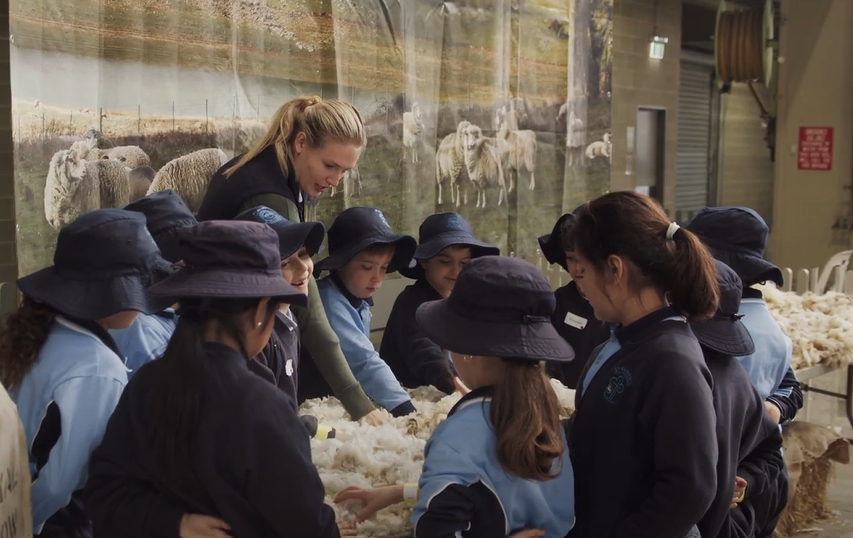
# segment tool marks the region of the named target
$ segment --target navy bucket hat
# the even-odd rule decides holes
[[[174,264],[180,260],[175,232],[180,229],[197,225],[196,219],[179,195],[170,189],[153,193],[125,205],[122,209],[138,212],[145,215],[148,229],[160,249],[162,256]]]
[[[304,245],[309,256],[314,256],[320,251],[325,235],[325,226],[319,222],[294,223],[288,220],[273,210],[265,206],[258,206],[237,215],[233,220],[256,222],[268,225],[275,231],[279,239],[280,259],[284,260],[297,253]]]
[[[179,246],[184,263],[175,274],[151,287],[149,293],[156,296],[167,296],[179,298],[277,298],[287,303],[305,306],[308,302],[305,294],[290,285],[281,275],[278,235],[267,225],[253,222],[212,220],[203,222],[194,227],[179,231]]]
[[[742,293],[742,281],[733,269],[716,259],[717,280],[720,292],[718,310],[713,318],[703,321],[690,323],[691,327],[698,341],[707,348],[720,353],[737,357],[752,355],[755,351],[753,339],[738,315]]]
[[[476,239],[467,221],[459,213],[447,212],[432,215],[426,218],[419,228],[419,234],[418,245],[412,261],[409,266],[398,271],[405,277],[416,280],[425,277],[424,268],[418,262],[436,257],[446,248],[452,246],[467,247],[471,249],[472,259],[488,255],[496,256],[500,254],[499,248]]]
[[[553,228],[551,233],[538,237],[538,242],[543,255],[549,264],[557,264],[568,272],[568,268],[566,260],[566,253],[562,243],[562,232],[566,222],[574,219],[574,215],[583,205],[576,207],[571,213],[567,213],[559,217]]]
[[[323,271],[333,271],[343,267],[364,249],[377,244],[392,244],[397,248],[387,269],[387,273],[392,273],[408,266],[412,259],[418,244],[414,238],[408,235],[395,233],[380,210],[372,207],[352,207],[339,214],[328,231],[328,244],[329,256],[315,264],[314,276],[318,276]]]
[[[736,272],[744,283],[749,284],[766,281],[773,281],[779,288],[784,284],[782,271],[775,265],[764,259],[769,235],[769,228],[763,218],[755,211],[746,207],[707,207],[697,213],[686,228],[698,236],[715,258],[723,262]]]
[[[463,354],[491,357],[568,362],[574,358],[574,350],[558,333],[551,322],[551,316],[556,306],[555,296],[548,282],[535,266],[518,258],[495,256],[485,256],[471,261],[460,271],[454,291],[448,298],[422,304],[416,312],[416,320],[433,342],[446,349]]]
[[[173,265],[163,258],[146,225],[145,215],[135,212],[111,208],[100,209],[85,213],[59,231],[54,256],[54,265],[18,279],[17,284],[23,294],[34,301],[47,305],[66,315],[83,320],[97,320],[125,311],[136,311],[148,314],[154,314],[163,311],[175,302],[172,297],[153,297],[146,291],[151,285],[173,273]]]

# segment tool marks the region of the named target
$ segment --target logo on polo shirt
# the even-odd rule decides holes
[[[605,400],[610,403],[615,403],[618,398],[632,383],[632,377],[630,371],[623,367],[617,367],[613,369],[613,374],[606,387],[603,394]]]

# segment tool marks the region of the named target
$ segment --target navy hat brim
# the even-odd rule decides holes
[[[445,249],[451,246],[467,247],[471,249],[473,258],[491,255],[500,255],[500,249],[494,246],[476,239],[468,234],[456,232],[449,232],[443,234],[439,234],[427,241],[418,245],[412,260],[408,266],[399,270],[400,274],[408,278],[416,280],[425,277],[425,272],[419,261],[432,259],[437,256]]]
[[[709,250],[714,258],[730,267],[741,279],[745,283],[751,284],[762,282],[773,282],[779,289],[784,285],[784,279],[781,269],[763,258],[741,251],[719,246],[712,240],[705,238],[700,238]]]
[[[319,222],[306,222],[302,223],[291,223],[280,227],[277,222],[270,225],[276,232],[279,237],[280,252],[282,260],[288,258],[297,252],[304,246],[307,252],[310,256],[314,256],[319,252],[325,237],[325,228],[323,224]]]
[[[329,256],[315,264],[314,277],[318,276],[324,271],[334,271],[343,267],[362,251],[371,246],[381,244],[394,244],[395,252],[386,272],[388,274],[395,272],[407,267],[412,260],[417,247],[417,242],[413,237],[405,234],[381,233],[364,239],[341,250],[334,252],[330,252]]]
[[[423,303],[416,311],[416,321],[433,342],[445,349],[462,354],[490,357],[561,362],[568,362],[574,359],[575,355],[573,348],[561,337],[549,320],[529,324],[521,323],[502,323],[478,321],[458,314],[449,307],[446,299]]]
[[[276,298],[286,303],[307,306],[307,296],[286,282],[280,274],[250,273],[243,271],[214,270],[206,271],[193,271],[183,267],[174,274],[154,285],[147,291],[154,297],[166,296],[178,299],[185,298],[261,298],[265,297]]]
[[[18,279],[17,285],[21,292],[33,301],[47,305],[65,315],[84,320],[96,320],[105,318],[123,311],[135,311],[147,314],[155,314],[161,312],[175,303],[175,296],[155,296],[150,293],[150,287],[173,273],[172,265],[158,256],[148,268],[148,272],[120,275],[102,279],[83,280],[64,276],[54,265]]]
[[[568,213],[561,216],[555,224],[551,233],[538,237],[538,241],[542,254],[550,264],[557,264],[567,271],[568,269],[565,251],[562,245],[561,231],[563,226],[566,221],[574,217],[573,213]]]
[[[704,321],[690,323],[691,328],[698,341],[704,346],[719,353],[736,357],[752,355],[755,351],[754,341],[746,327],[740,320],[734,320],[729,316],[715,317]]]

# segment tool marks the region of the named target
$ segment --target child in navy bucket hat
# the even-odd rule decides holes
[[[735,357],[754,353],[753,340],[738,314],[742,292],[742,281],[731,268],[718,260],[716,264],[718,285],[720,290],[720,305],[715,316],[708,320],[689,324],[701,345],[705,361],[713,380],[712,388],[716,421],[718,453],[717,472],[717,491],[710,507],[697,526],[702,536],[771,536],[787,500],[787,480],[782,452],[782,436],[779,428],[765,411],[762,398],[752,384],[747,373]]]
[[[323,271],[329,271],[329,275],[318,282],[319,293],[331,326],[340,339],[341,349],[355,377],[372,400],[395,416],[405,416],[415,411],[408,394],[400,384],[387,364],[379,356],[369,338],[372,300],[372,296],[381,286],[385,276],[408,266],[418,245],[413,237],[394,232],[380,209],[369,207],[352,207],[338,214],[328,232],[328,257],[315,265],[314,274],[318,275]],[[328,396],[331,392],[316,368],[312,357],[304,357],[302,378],[300,384],[300,402],[306,399]]]
[[[270,208],[259,206],[238,214],[234,220],[258,222],[269,225],[278,235],[282,277],[294,287],[308,296],[308,281],[313,271],[312,257],[320,250],[325,236],[325,228],[321,222],[292,223]],[[286,303],[276,314],[270,340],[262,352],[249,363],[250,369],[274,383],[293,399],[294,409],[298,410],[297,398],[300,345],[300,330],[295,317]],[[315,417],[301,414],[301,419],[312,438],[323,440],[337,437],[336,429],[324,424],[319,424]]]
[[[181,305],[178,327],[163,357],[144,366],[130,382],[99,447],[93,452],[85,494],[87,511],[99,535],[193,535],[193,516],[184,513],[183,507],[195,507],[207,515],[198,522],[209,529],[236,536],[295,536],[337,538],[340,534],[333,509],[324,503],[324,487],[311,460],[310,441],[288,395],[250,370],[248,364],[269,342],[275,315],[282,303],[306,305],[306,295],[282,278],[278,235],[266,224],[240,221],[207,221],[179,233],[179,246],[185,266],[150,289],[152,295],[176,297]],[[126,499],[151,497],[174,500],[170,504],[126,503]]]
[[[92,448],[98,444],[127,381],[127,372],[121,353],[108,331],[128,327],[140,313],[150,314],[161,310],[174,302],[173,298],[154,298],[147,293],[148,286],[171,273],[171,264],[164,260],[145,226],[145,219],[141,214],[115,209],[100,209],[83,214],[58,232],[53,265],[17,280],[24,302],[8,319],[0,340],[0,381],[9,389],[25,428],[34,474],[32,489],[34,531],[40,535],[84,536],[92,531],[79,501],[79,490],[86,478],[86,470]]]
[[[739,358],[759,393],[765,400],[765,409],[778,423],[785,424],[794,419],[804,400],[801,387],[791,366],[792,342],[771,315],[761,292],[752,286],[769,280],[780,287],[783,283],[781,270],[770,262],[764,259],[770,230],[763,218],[754,210],[744,207],[707,207],[694,216],[687,228],[698,236],[715,257],[735,271],[743,282],[743,295],[739,314],[743,315],[743,322],[755,342],[755,352]]]
[[[125,205],[123,209],[143,214],[146,219],[146,226],[165,259],[173,263],[180,261],[177,237],[180,230],[197,224],[196,219],[181,198],[172,189],[153,193]],[[165,350],[177,324],[174,304],[170,308],[151,314],[145,314],[138,316],[130,327],[120,330],[111,330],[111,335],[126,359],[129,377],[145,364],[161,356]]]
[[[415,312],[422,303],[448,297],[455,284],[461,269],[472,259],[487,255],[500,255],[499,249],[475,238],[469,224],[460,214],[447,212],[430,215],[421,225],[419,231],[419,244],[409,267],[400,270],[401,274],[416,281],[402,291],[395,301],[384,332],[380,348],[380,355],[388,364],[398,380],[407,388],[415,388],[432,385],[447,394],[453,393],[455,372],[447,353],[428,338],[416,323]]]
[[[552,316],[552,323],[560,335],[571,345],[575,352],[575,360],[566,363],[552,364],[551,375],[557,378],[568,388],[576,389],[580,374],[595,348],[607,340],[610,335],[610,326],[596,318],[592,307],[579,290],[576,282],[573,278],[566,284],[555,290],[556,307]],[[571,225],[574,218],[574,213],[568,213],[561,216],[555,224],[551,233],[539,237],[538,242],[543,256],[549,264],[557,264],[570,275],[579,268],[573,251],[566,251],[563,240],[563,229]]]
[[[336,503],[355,498],[370,507],[357,516],[362,519],[377,509],[406,500],[416,503],[411,519],[415,537],[448,536],[494,537],[537,528],[543,536],[562,538],[571,530],[575,519],[573,470],[560,417],[560,405],[544,369],[543,361],[568,361],[574,356],[571,348],[549,321],[556,302],[549,283],[535,266],[518,258],[486,256],[472,260],[461,271],[453,293],[444,299],[421,304],[415,317],[428,337],[452,353],[459,377],[472,390],[463,396],[427,441],[420,483],[372,489],[349,488],[337,496]]]

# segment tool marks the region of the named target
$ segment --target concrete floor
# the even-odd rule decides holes
[[[853,538],[853,463],[845,465],[836,464],[836,475],[830,487],[829,495],[832,509],[836,512],[836,516],[826,520],[817,522],[809,529],[793,536],[808,538]]]

